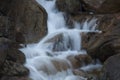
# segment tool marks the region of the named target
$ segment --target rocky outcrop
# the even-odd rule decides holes
[[[1,16],[6,16],[1,18],[2,22],[2,23],[0,27],[2,31],[3,33],[4,31],[4,34],[2,33],[1,32],[2,36],[9,37],[13,36],[13,37],[9,39],[16,39],[14,40],[20,43],[29,43],[38,42],[40,39],[41,38],[45,35],[46,35],[47,31],[47,14],[45,10],[34,0],[27,1],[23,0],[15,1],[17,0],[0,0],[0,8]]]

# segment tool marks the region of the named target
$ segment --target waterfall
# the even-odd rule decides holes
[[[58,11],[55,6],[55,0],[37,0],[37,2],[43,6],[46,10],[48,14],[48,22],[47,20],[48,28],[48,33],[39,43],[35,44],[28,44],[26,48],[20,49],[25,55],[27,59],[26,62],[25,66],[30,70],[30,77],[34,80],[86,80],[88,79],[79,76],[75,76],[72,72],[71,67],[72,69],[72,66],[70,62],[67,58],[68,56],[73,55],[84,54],[86,53],[81,50],[81,37],[80,33],[82,32],[96,32],[97,30],[95,31],[96,23],[97,19],[94,19],[88,22],[88,20],[86,20],[81,26],[81,23],[75,22],[74,25],[74,29],[69,29],[67,25],[65,24],[64,13]],[[55,42],[51,40],[52,41],[48,41],[51,39],[55,37],[55,36],[59,36],[60,34],[60,38],[57,38],[55,41]]]

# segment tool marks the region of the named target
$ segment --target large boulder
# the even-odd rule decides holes
[[[84,5],[84,9],[87,11],[90,11],[94,13],[115,13],[120,12],[120,1],[108,0],[82,0],[85,6]]]
[[[104,64],[104,70],[103,68],[104,71],[104,75],[102,80],[119,80],[120,78],[120,54],[116,55],[115,55],[107,59]]]
[[[12,20],[14,25],[13,26],[9,26],[13,23],[10,23],[10,25],[7,23],[9,22],[8,19],[7,19],[2,22],[7,24],[3,25],[4,28],[8,28],[13,29],[14,34],[14,38],[17,42],[22,43],[27,43],[38,42],[45,34],[46,36],[47,30],[47,14],[45,10],[34,0],[28,0],[30,1],[22,0],[17,0],[19,1],[13,0],[0,0],[0,11],[2,16],[6,16],[7,17],[11,20]],[[10,33],[9,35],[11,36]],[[9,29],[5,29],[7,30]]]

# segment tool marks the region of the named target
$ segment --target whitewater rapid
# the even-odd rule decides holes
[[[97,24],[96,23],[97,19],[94,18],[94,19],[88,22],[87,20],[81,25],[80,23],[76,22],[74,24],[74,29],[68,29],[68,27],[65,22],[64,15],[63,17],[64,13],[62,12],[60,12],[56,9],[55,4],[55,0],[36,0],[37,2],[45,8],[48,14],[48,22],[47,20],[48,28],[48,33],[39,43],[35,44],[28,44],[26,48],[20,49],[25,55],[27,60],[25,65],[30,71],[30,78],[32,78],[34,80],[86,80],[88,79],[81,77],[83,76],[77,76],[72,73],[72,66],[70,62],[67,58],[67,57],[71,55],[85,54],[87,53],[83,50],[81,50],[81,38],[80,33],[83,32],[98,32],[95,28]],[[55,44],[55,42],[48,42],[49,39],[53,38],[57,35],[58,35],[61,34],[63,38],[63,39],[60,44]],[[63,63],[66,68],[64,70],[62,65],[60,65],[58,66],[62,69],[58,70],[53,62],[55,61],[59,64]],[[53,49],[56,45],[57,47],[58,48],[62,48],[57,51],[53,51]],[[86,69],[85,67],[82,69]],[[71,44],[70,42],[71,40]]]

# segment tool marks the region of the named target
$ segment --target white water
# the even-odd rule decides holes
[[[95,31],[96,24],[96,20],[98,19],[94,19],[89,22],[86,20],[82,25],[79,23],[75,22],[74,25],[75,28],[73,29],[68,29],[68,28],[65,24],[65,22],[64,17],[62,12],[57,11],[57,10],[55,7],[55,0],[45,1],[47,0],[37,0],[37,2],[41,4],[46,10],[48,14],[48,23],[47,21],[48,27],[48,33],[46,37],[37,44],[33,44],[27,45],[27,47],[20,50],[24,52],[27,59],[25,66],[29,68],[30,72],[30,77],[34,80],[87,80],[87,79],[80,76],[77,76],[73,75],[72,70],[71,71],[72,66],[70,62],[67,58],[70,54],[71,55],[85,54],[85,51],[82,51],[81,48],[81,40],[80,33],[83,32],[97,32],[99,31]],[[63,38],[63,39],[59,44],[55,44],[55,42],[46,42],[50,39],[59,34],[62,34]],[[53,52],[53,47],[56,46],[57,48],[61,48],[62,49]],[[56,61],[60,68],[60,70],[58,70],[53,62]],[[61,65],[63,65],[67,68],[66,69],[62,69],[65,68]]]

